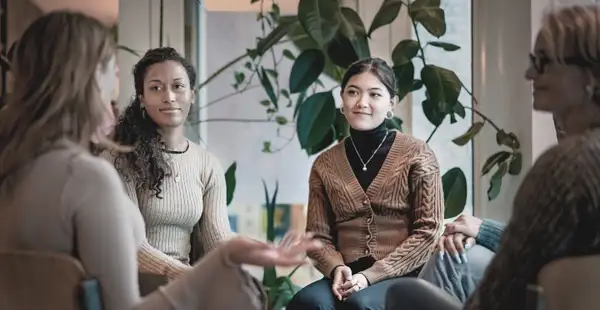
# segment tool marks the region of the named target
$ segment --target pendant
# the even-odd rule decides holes
[[[365,166],[363,166],[362,171],[367,171],[367,167]]]

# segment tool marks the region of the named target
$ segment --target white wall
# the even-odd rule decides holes
[[[159,0],[123,0],[119,2],[119,23],[118,30],[119,44],[124,45],[135,50],[142,55],[149,49],[159,47]],[[165,1],[164,12],[164,25],[163,44],[176,48],[180,53],[184,54],[184,0],[170,0]],[[131,72],[135,64],[140,58],[125,51],[119,51],[118,57],[121,74],[119,104],[121,108],[129,104],[134,93],[133,76]]]

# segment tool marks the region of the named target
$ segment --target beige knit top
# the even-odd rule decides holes
[[[41,155],[30,163],[24,171],[14,196],[10,201],[0,199],[0,250],[20,250],[46,252],[70,255],[76,253],[88,276],[99,280],[104,310],[170,310],[229,309],[233,310],[262,309],[261,291],[249,275],[238,266],[226,264],[225,247],[220,247],[207,254],[196,267],[169,284],[164,286],[142,299],[139,294],[136,250],[145,239],[144,224],[138,208],[131,202],[115,169],[106,161],[91,155],[88,151],[71,142],[56,144],[57,148]]]
[[[357,180],[346,156],[344,142],[339,143],[318,156],[313,165],[310,178],[307,226],[307,231],[312,232],[326,245],[321,249],[308,254],[315,261],[317,270],[329,277],[334,267],[354,262],[362,257],[371,256],[377,261],[373,266],[362,272],[371,284],[390,278],[404,275],[423,265],[434,251],[436,243],[442,232],[444,200],[440,172],[437,160],[433,152],[426,143],[408,135],[396,131],[396,137],[380,171],[365,192]]]
[[[142,244],[139,254],[139,267],[141,272],[161,274],[174,278],[189,269],[190,236],[195,224],[199,223],[199,236],[204,252],[208,252],[212,250],[223,241],[231,237],[231,233],[226,204],[226,187],[224,173],[218,159],[195,143],[191,142],[188,150],[181,154],[162,153],[167,157],[174,174],[165,176],[162,186],[161,198],[157,198],[153,193],[136,191],[136,186],[130,182],[126,182],[125,186],[128,195],[139,208],[146,224],[147,243]]]

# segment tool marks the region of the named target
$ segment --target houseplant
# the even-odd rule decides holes
[[[440,6],[440,0],[384,0],[368,29],[355,10],[340,5],[339,0],[299,0],[298,15],[282,16],[276,3],[266,8],[263,0],[250,0],[261,4],[261,11],[257,18],[263,33],[256,44],[218,70],[198,87],[204,87],[227,69],[245,61],[241,70],[235,71],[233,86],[236,92],[245,92],[256,78],[265,92],[265,99],[259,103],[265,108],[266,119],[283,126],[295,123],[297,135],[301,147],[308,155],[315,155],[348,135],[348,125],[335,106],[333,92],[340,89],[317,91],[315,85],[322,85],[320,78],[325,74],[339,83],[346,67],[358,59],[370,56],[370,35],[378,29],[393,22],[403,10],[407,12],[416,38],[402,40],[395,45],[391,57],[398,84],[397,90],[401,98],[414,91],[424,88],[427,96],[421,105],[426,117],[435,127],[427,140],[428,143],[446,118],[453,124],[468,113],[472,113],[479,117],[464,134],[451,140],[455,144],[461,146],[468,144],[486,124],[496,130],[496,141],[500,150],[487,158],[481,170],[484,176],[494,170],[488,188],[488,199],[493,200],[499,194],[503,178],[507,175],[517,175],[521,172],[522,159],[519,141],[515,134],[500,127],[490,118],[477,110],[477,100],[454,72],[429,62],[424,47],[438,48],[451,53],[461,47],[449,42],[439,41],[423,42],[418,34],[424,30],[437,38],[442,38],[446,31],[445,12]],[[446,171],[443,177],[446,217],[454,217],[463,211],[467,198],[467,184],[464,172],[458,166]],[[282,85],[278,80],[280,63],[286,59],[293,62],[288,85]],[[296,56],[289,50],[284,50],[281,55],[276,55],[274,46],[291,40],[301,52]],[[457,100],[461,92],[467,92],[473,100],[474,107],[465,106]],[[265,152],[276,152],[270,142],[265,142],[263,148]],[[273,58],[273,66],[262,65],[263,57]],[[293,109],[293,119],[285,117],[284,109]],[[401,128],[402,121],[396,117],[390,125]],[[415,72],[415,62],[421,62],[423,67],[419,72]]]

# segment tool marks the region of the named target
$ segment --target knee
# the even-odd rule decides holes
[[[355,293],[346,299],[342,304],[341,309],[344,310],[365,310],[380,309],[381,307],[382,301],[376,298],[370,294],[359,294]]]
[[[322,291],[318,292],[314,290],[306,289],[300,289],[292,298],[286,307],[286,310],[321,310],[330,309],[330,307],[326,307],[331,303],[332,296],[326,296],[331,293],[327,291]]]
[[[457,309],[461,309],[461,303],[447,294],[442,290],[430,283],[421,279],[411,278],[402,278],[387,289],[385,300],[385,310],[408,309],[442,309],[446,310]]]

